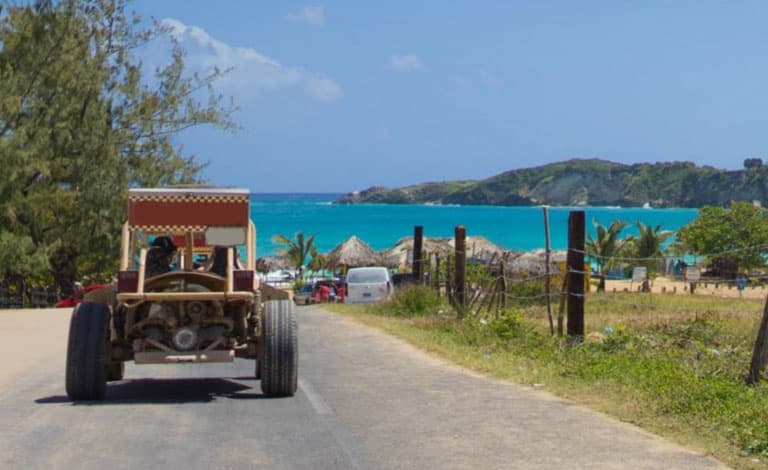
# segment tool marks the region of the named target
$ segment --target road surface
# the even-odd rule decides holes
[[[634,428],[536,390],[491,380],[445,363],[377,331],[315,307],[300,307],[300,390],[294,398],[267,399],[261,395],[258,382],[253,379],[253,361],[240,360],[224,365],[126,365],[126,380],[110,384],[104,403],[70,403],[65,396],[63,381],[69,310],[0,310],[0,469],[123,469],[150,468],[221,469],[263,468],[280,469],[478,469],[596,468],[617,469],[723,468],[722,464]]]

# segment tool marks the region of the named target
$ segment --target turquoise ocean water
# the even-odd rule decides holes
[[[390,248],[402,237],[413,235],[414,225],[423,225],[425,237],[452,237],[456,225],[464,225],[469,236],[484,236],[503,248],[518,251],[527,251],[545,247],[542,207],[457,206],[361,204],[357,205],[340,205],[330,204],[339,194],[251,194],[251,215],[257,227],[257,257],[275,254],[274,234],[282,234],[292,238],[296,232],[316,235],[316,245],[321,252],[328,252],[351,235],[356,235],[377,250]],[[624,220],[633,224],[622,233],[636,234],[635,221],[653,225],[661,224],[663,229],[676,230],[694,219],[699,211],[695,209],[657,209],[602,207],[585,207],[579,208],[551,207],[550,212],[550,229],[552,249],[563,249],[567,248],[567,220],[570,209],[586,210],[587,230],[594,234],[592,221],[595,217],[605,226],[616,220]]]

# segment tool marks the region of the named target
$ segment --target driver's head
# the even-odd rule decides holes
[[[151,246],[156,248],[166,254],[171,254],[176,251],[176,247],[173,242],[171,238],[167,236],[159,236],[152,241]]]

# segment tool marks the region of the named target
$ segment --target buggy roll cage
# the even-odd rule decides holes
[[[117,299],[121,303],[141,301],[241,300],[253,303],[259,280],[254,276],[255,266],[256,229],[249,217],[249,191],[245,189],[205,188],[163,188],[159,189],[129,189],[128,200],[128,220],[123,224],[121,238],[121,255]],[[144,287],[163,277],[184,279],[192,277],[207,277],[214,283],[221,280],[220,276],[206,272],[195,271],[193,267],[195,254],[210,253],[215,245],[227,246],[227,266],[224,290],[205,292],[146,292]],[[171,236],[178,250],[179,270],[146,278],[146,267],[149,237],[162,235]],[[245,246],[245,269],[235,269],[235,250],[237,246]]]

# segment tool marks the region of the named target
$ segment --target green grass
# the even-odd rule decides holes
[[[586,337],[584,343],[568,345],[564,339],[550,336],[545,308],[539,305],[515,308],[495,317],[457,319],[436,297],[427,297],[427,289],[401,290],[391,303],[372,306],[334,305],[334,310],[392,334],[461,365],[491,376],[540,387],[714,456],[737,468],[764,468],[768,457],[768,386],[750,387],[744,383],[762,310],[762,300],[732,299],[676,295],[620,294],[589,294],[586,307]]]

